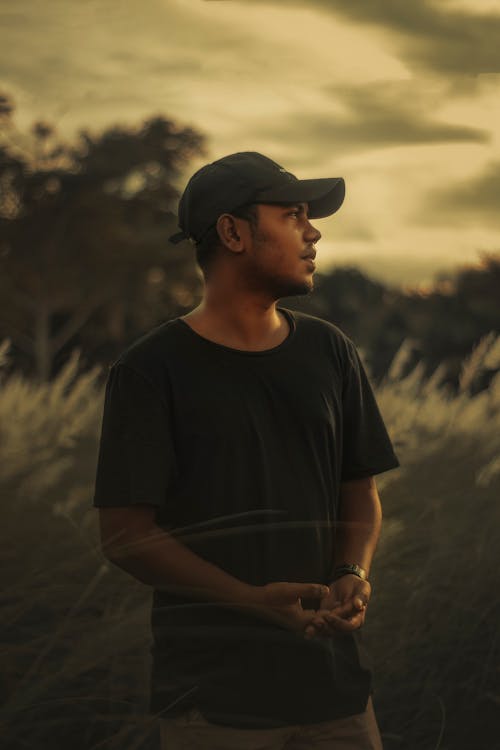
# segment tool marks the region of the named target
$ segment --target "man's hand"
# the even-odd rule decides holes
[[[249,609],[256,615],[267,621],[272,622],[285,628],[299,632],[304,633],[305,629],[319,613],[313,609],[303,609],[301,598],[323,600],[329,596],[329,587],[321,584],[310,583],[272,582],[262,586],[258,586],[253,589],[253,595],[248,603],[239,605],[239,608]]]
[[[371,594],[371,587],[368,581],[362,580],[357,576],[349,574],[338,579],[329,586],[330,593],[321,599],[319,609],[309,624],[305,628],[305,637],[309,638],[315,635],[331,637],[335,633],[350,632],[361,627],[365,620],[366,610]]]

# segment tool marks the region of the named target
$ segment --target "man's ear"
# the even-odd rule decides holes
[[[224,246],[233,251],[239,251],[242,249],[241,244],[241,238],[239,234],[237,224],[235,218],[230,214],[226,213],[221,215],[220,215],[217,221],[216,226],[219,237]]]

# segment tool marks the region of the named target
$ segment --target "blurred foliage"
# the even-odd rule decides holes
[[[32,369],[40,380],[48,380],[58,362],[62,363],[76,344],[85,348],[91,361],[111,339],[120,349],[130,337],[189,306],[193,291],[200,282],[185,245],[173,246],[166,240],[177,224],[172,209],[178,194],[173,184],[193,157],[204,153],[204,137],[192,128],[183,127],[161,116],[152,117],[137,127],[112,127],[96,136],[83,129],[74,143],[64,143],[50,123],[35,122],[28,134],[17,131],[12,120],[13,105],[6,95],[0,98],[0,286],[1,334],[11,337],[21,357],[21,366]]]
[[[69,359],[74,348],[84,352],[87,365],[111,362],[128,344],[159,323],[187,312],[199,302],[204,289],[191,243],[169,244],[168,236],[176,227],[175,209],[178,193],[174,186],[193,158],[205,154],[204,136],[158,114],[136,127],[112,127],[96,135],[82,129],[74,143],[65,143],[51,123],[36,121],[27,133],[20,132],[13,123],[14,104],[7,95],[0,95],[0,335],[12,340],[12,366],[43,381],[49,380]],[[478,265],[459,268],[453,273],[440,275],[427,290],[393,288],[371,278],[354,267],[336,268],[326,274],[316,273],[314,294],[283,299],[281,303],[334,322],[344,330],[365,353],[375,382],[380,381],[404,339],[411,348],[406,370],[423,361],[428,376],[439,366],[446,368],[442,378],[457,390],[461,361],[484,334],[499,331],[500,254],[482,253]],[[474,387],[484,389],[496,370],[483,370]]]
[[[91,508],[104,390],[98,382],[98,368],[86,372],[76,352],[50,383],[37,384],[19,372],[9,373],[9,341],[0,344],[0,493],[3,499],[0,535],[0,588],[2,661],[0,727],[3,746],[11,750],[28,747],[81,750],[152,750],[158,747],[157,717],[148,714],[150,589],[104,560],[100,551],[96,510]],[[386,517],[372,575],[373,595],[365,628],[365,640],[375,667],[375,703],[386,750],[420,750],[424,748],[489,750],[497,744],[499,680],[497,527],[499,522],[500,460],[500,373],[478,394],[473,389],[483,370],[500,366],[500,336],[485,336],[461,364],[458,393],[442,383],[443,366],[428,380],[421,362],[405,375],[412,347],[404,340],[375,395],[401,462],[401,468],[376,476]]]
[[[500,332],[500,309],[498,304],[500,285],[500,254],[481,253],[481,261],[477,265],[460,267],[453,273],[439,275],[427,290],[391,288],[366,276],[357,268],[338,268],[325,275],[317,273],[314,292],[311,296],[287,298],[290,306],[332,321],[341,327],[367,355],[374,380],[379,382],[386,370],[404,339],[412,350],[406,366],[408,372],[417,362],[423,363],[425,374],[429,375],[439,366],[444,369],[443,380],[457,389],[462,360],[483,336],[491,332]],[[486,385],[497,370],[485,368],[474,382],[478,391]]]

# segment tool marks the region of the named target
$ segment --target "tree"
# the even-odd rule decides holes
[[[482,253],[480,263],[459,268],[452,272],[439,274],[429,289],[402,289],[386,286],[371,278],[355,267],[337,267],[325,275],[317,274],[314,295],[289,298],[289,306],[331,321],[339,326],[365,351],[374,380],[378,382],[385,374],[394,356],[405,339],[411,341],[412,352],[407,361],[403,375],[413,369],[417,361],[422,361],[427,377],[440,365],[444,365],[445,371],[444,382],[458,388],[460,370],[463,361],[485,335],[499,330],[498,292],[500,279],[500,254]],[[485,373],[479,387],[486,387],[495,370]]]
[[[111,127],[96,136],[82,129],[73,144],[61,141],[52,125],[36,121],[28,134],[19,133],[12,121],[13,106],[7,96],[0,96],[0,332],[31,359],[38,378],[45,381],[51,376],[55,358],[77,336],[96,313],[106,322],[105,333],[122,343],[126,340],[125,320],[131,322],[132,334],[179,308],[179,293],[200,283],[185,242],[175,247],[167,243],[168,234],[175,229],[174,202],[179,193],[173,185],[189,160],[205,152],[203,135],[189,127],[182,127],[160,115],[150,118],[137,127]]]

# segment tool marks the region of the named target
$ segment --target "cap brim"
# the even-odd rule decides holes
[[[177,244],[182,241],[185,240],[189,239],[188,235],[183,231],[178,231],[180,232],[175,233],[168,237],[168,239],[171,243],[176,244]]]
[[[336,212],[343,203],[345,196],[345,182],[343,178],[319,178],[317,179],[297,180],[276,188],[272,188],[258,193],[255,201],[274,203],[307,202],[309,206],[308,216],[313,219],[326,217]]]

